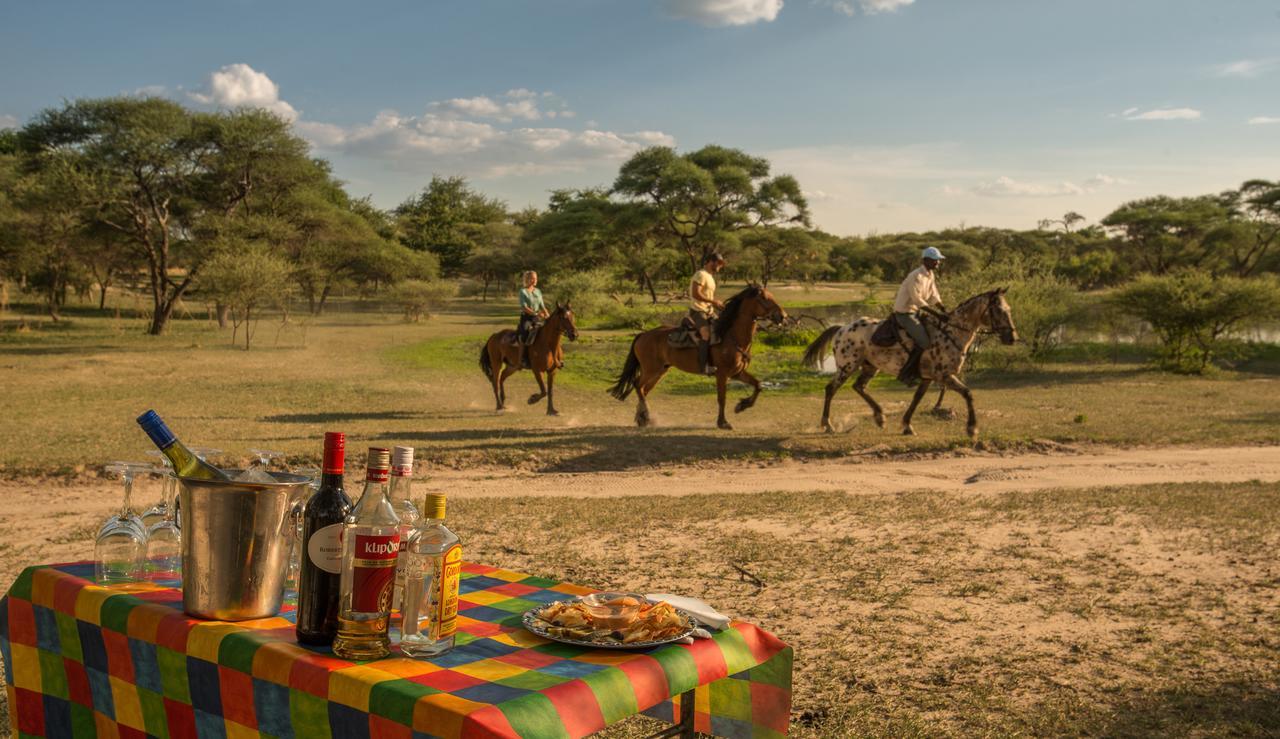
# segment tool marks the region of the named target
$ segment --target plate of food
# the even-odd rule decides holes
[[[653,602],[641,595],[625,593],[599,593],[560,601],[528,610],[523,616],[523,625],[532,633],[551,640],[573,645],[612,649],[640,649],[671,643],[691,635],[698,625],[689,614],[663,601]]]

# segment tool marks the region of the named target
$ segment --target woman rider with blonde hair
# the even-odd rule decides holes
[[[523,288],[519,291],[519,304],[521,311],[517,332],[517,336],[521,346],[521,362],[523,368],[529,368],[528,347],[534,338],[539,321],[547,318],[549,314],[545,307],[541,291],[537,288],[538,276],[534,270],[527,270],[522,275]]]

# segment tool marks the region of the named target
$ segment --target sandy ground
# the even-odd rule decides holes
[[[639,472],[551,473],[514,472],[501,469],[431,470],[420,472],[414,494],[437,490],[461,497],[511,497],[550,496],[587,498],[637,495],[744,494],[763,492],[843,492],[851,494],[874,494],[912,491],[971,492],[977,494],[1178,482],[1280,481],[1280,446],[1197,448],[1176,447],[1080,450],[1058,445],[1051,453],[999,455],[969,451],[960,455],[882,459],[872,455],[829,461],[764,463],[753,466],[716,464],[703,467],[671,467]],[[29,563],[92,558],[92,532],[120,501],[118,481],[77,478],[69,480],[2,480],[0,488],[0,579],[9,582]],[[142,509],[159,498],[158,482],[142,482],[135,488],[135,507]],[[358,482],[349,479],[349,491],[358,492]]]
[[[852,493],[888,493],[920,490],[986,493],[1183,482],[1280,481],[1280,446],[1193,448],[1110,449],[1084,452],[1058,445],[1052,453],[1003,455],[966,454],[959,456],[883,460],[872,456],[834,461],[765,463],[758,466],[720,465],[698,468],[664,468],[652,471],[549,474],[455,471],[430,472],[425,486],[467,496],[555,496],[586,497],[630,495],[684,495],[702,493],[752,493],[770,491],[836,491]]]

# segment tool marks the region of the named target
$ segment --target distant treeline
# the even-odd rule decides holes
[[[1017,265],[1017,275],[1083,291],[1126,285],[1143,276],[1173,280],[1255,278],[1280,271],[1280,181],[1252,180],[1233,190],[1195,197],[1153,197],[1124,204],[1092,225],[1076,212],[1045,220],[1031,230],[963,227],[932,232],[840,237],[813,227],[808,201],[794,176],[773,174],[768,160],[714,144],[685,154],[664,146],[640,150],[624,163],[610,187],[554,191],[545,207],[512,211],[505,202],[476,191],[461,177],[436,176],[419,192],[388,213],[350,194],[284,121],[263,110],[197,112],[162,98],[120,97],[77,101],[43,111],[21,129],[0,132],[0,286],[38,295],[56,320],[69,291],[104,299],[114,285],[140,290],[151,299],[150,332],[161,333],[178,303],[194,296],[216,307],[220,319],[249,320],[254,311],[299,296],[317,313],[336,290],[389,291],[415,317],[454,292],[459,278],[470,278],[483,300],[497,287],[508,289],[522,269],[537,269],[550,285],[575,283],[640,295],[652,303],[680,288],[707,251],[718,250],[730,257],[729,278],[759,280],[895,282],[914,266],[924,245],[938,246],[948,256],[946,278],[960,280]]]

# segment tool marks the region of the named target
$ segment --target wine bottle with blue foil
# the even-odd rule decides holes
[[[149,410],[137,418],[137,422],[159,449],[170,460],[176,477],[224,481],[232,479],[228,474],[201,459],[181,442],[176,437],[154,410]]]

